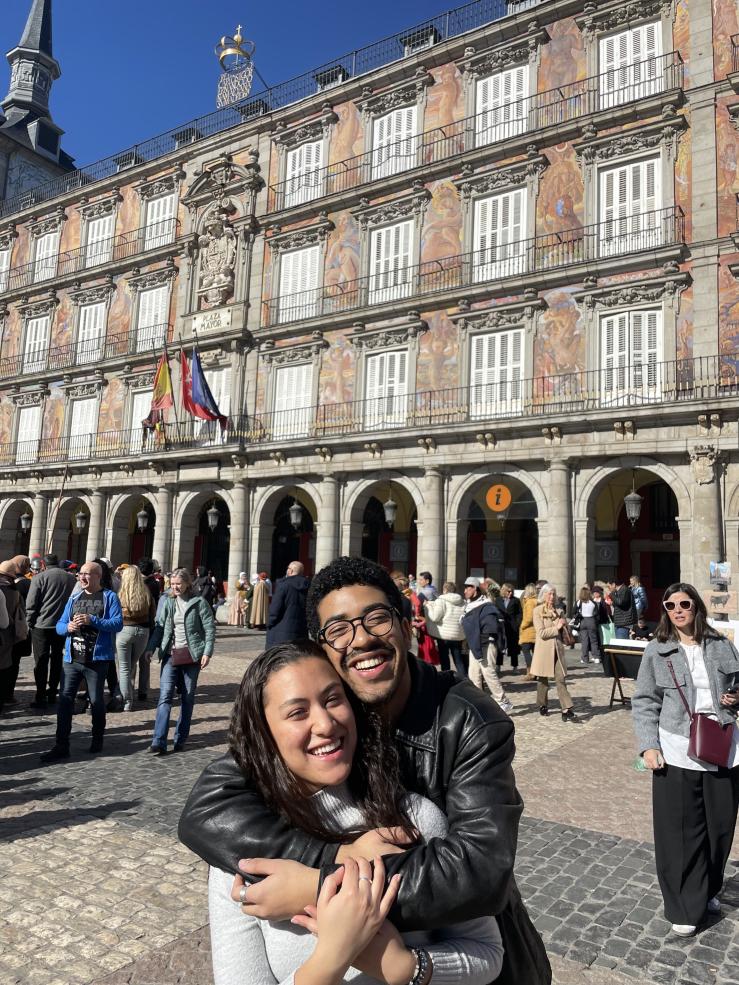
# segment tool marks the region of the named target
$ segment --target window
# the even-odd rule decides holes
[[[606,108],[634,101],[659,92],[664,88],[661,58],[661,26],[658,21],[620,32],[600,39],[600,66],[599,87],[601,108]]]
[[[113,240],[115,217],[114,212],[104,216],[91,219],[86,224],[85,266],[89,267],[108,262],[112,259],[113,249]]]
[[[0,250],[0,293],[2,293],[8,289],[9,281],[9,275],[11,252],[9,248],[7,249]]]
[[[286,178],[285,207],[289,208],[312,200],[321,194],[322,178],[321,169],[323,165],[323,142],[319,140],[303,144],[288,151],[286,159]]]
[[[69,448],[68,455],[69,459],[80,459],[90,457],[97,428],[97,415],[98,401],[97,397],[72,400],[71,408],[69,436]]]
[[[412,288],[412,275],[411,264],[413,229],[413,220],[407,220],[396,224],[372,230],[370,241],[370,269],[369,304],[381,303],[411,296]]]
[[[528,103],[527,96],[529,72],[527,65],[515,67],[476,81],[475,133],[477,146],[504,140],[526,131],[528,127]]]
[[[231,382],[231,371],[230,367],[205,370],[205,377],[219,411],[223,416],[228,418],[230,414]],[[221,424],[217,421],[196,421],[197,435],[203,444],[215,444],[222,440]]]
[[[662,312],[658,310],[643,310],[604,316],[601,320],[601,404],[609,406],[627,405],[660,399],[661,391]]]
[[[153,389],[146,389],[133,392],[131,404],[130,427],[130,442],[129,449],[131,453],[136,454],[144,450],[148,433],[144,431],[143,422],[150,414],[153,393]]]
[[[156,351],[162,348],[166,339],[168,330],[169,298],[169,288],[166,284],[158,287],[148,289],[140,292],[138,314],[136,342],[136,352]]]
[[[600,219],[599,250],[601,256],[610,256],[632,251],[652,248],[663,243],[660,177],[660,159],[656,157],[600,171]]]
[[[45,280],[55,275],[58,257],[58,251],[60,232],[56,230],[37,237],[35,242],[34,263],[34,282]]]
[[[77,365],[99,361],[103,355],[103,344],[105,333],[105,325],[106,305],[103,301],[97,303],[81,305],[80,309],[76,351],[76,361]]]
[[[29,318],[26,325],[23,354],[23,371],[27,373],[41,372],[46,368],[48,355],[49,341],[50,317],[46,315]]]
[[[381,429],[386,427],[403,426],[407,418],[407,391],[408,353],[404,350],[384,352],[366,358],[365,408],[364,419],[366,429]]]
[[[156,248],[172,242],[175,236],[177,201],[176,193],[171,193],[148,200],[146,206],[144,245],[145,250]]]
[[[38,458],[42,421],[42,405],[19,408],[16,451],[16,464],[22,464],[36,462]]]
[[[288,251],[282,254],[280,264],[279,309],[279,322],[285,322],[314,317],[318,312],[318,300],[319,296],[318,281],[320,246],[315,245],[298,250]]]
[[[417,154],[417,108],[415,105],[398,109],[374,119],[372,131],[372,154],[371,175],[373,180],[396,174],[415,166]]]
[[[312,362],[302,364],[278,367],[275,374],[273,406],[274,410],[272,436],[276,438],[305,437],[309,434],[313,410],[312,405],[312,391],[313,369]]]
[[[475,418],[490,418],[521,413],[523,404],[522,393],[524,329],[515,329],[508,331],[475,335],[471,342],[470,399],[470,417]]]
[[[527,270],[527,256],[524,232],[526,221],[526,189],[517,189],[502,194],[478,199],[475,203],[473,245],[473,280],[477,282],[522,274]]]

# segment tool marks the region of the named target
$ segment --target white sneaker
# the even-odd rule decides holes
[[[714,897],[709,899],[706,906],[707,912],[714,914],[719,914],[721,911],[721,905],[718,897]]]
[[[601,660],[597,658],[593,658],[593,659],[592,663],[597,665],[601,664]]]
[[[681,925],[673,924],[671,928],[673,933],[682,937],[690,937],[694,935],[697,928],[693,925]]]
[[[506,699],[499,703],[502,710],[508,714],[512,712],[514,707],[511,701]]]

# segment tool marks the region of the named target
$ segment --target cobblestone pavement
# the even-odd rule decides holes
[[[147,755],[157,691],[153,687],[148,703],[129,714],[109,715],[104,754],[94,758],[87,754],[89,717],[75,716],[71,759],[42,768],[37,755],[53,743],[54,715],[30,712],[30,668],[24,664],[18,691],[19,705],[0,720],[0,985],[211,985],[206,899],[206,867],[176,841],[176,824],[182,804],[201,769],[224,748],[232,699],[248,657],[259,651],[262,634],[241,635],[220,628],[215,661],[200,677],[191,739],[185,753],[158,758]],[[739,878],[730,862],[721,913],[692,941],[673,938],[663,917],[653,864],[649,776],[633,770],[634,754],[628,709],[608,709],[610,685],[596,666],[580,667],[574,650],[571,688],[579,723],[563,724],[555,706],[547,719],[537,714],[534,689],[514,674],[506,677],[517,729],[516,775],[526,806],[519,839],[517,878],[528,908],[547,945],[557,985],[626,985],[631,981],[703,985],[739,983]]]

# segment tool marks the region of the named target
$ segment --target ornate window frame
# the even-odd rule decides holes
[[[469,169],[464,169],[461,177],[452,181],[459,191],[462,210],[462,231],[463,253],[470,254],[474,248],[474,205],[477,200],[492,195],[525,187],[527,191],[526,240],[534,239],[536,232],[536,207],[541,176],[549,165],[547,156],[534,154],[523,161],[504,167],[476,173]]]
[[[80,217],[80,246],[83,251],[87,248],[90,222],[95,219],[107,217],[111,213],[114,217],[113,221],[112,238],[116,236],[116,227],[119,208],[124,199],[116,187],[110,194],[93,202],[88,202],[83,199],[77,207],[77,211]]]
[[[609,166],[625,164],[645,158],[658,156],[660,161],[660,183],[662,195],[661,210],[675,207],[675,162],[677,158],[680,135],[687,127],[687,120],[673,111],[661,120],[641,127],[602,137],[598,137],[594,130],[588,132],[584,140],[575,145],[575,152],[583,173],[584,188],[585,226],[592,226],[600,221],[599,197],[600,173]]]
[[[664,362],[674,362],[676,358],[677,340],[677,320],[680,308],[680,295],[692,282],[689,273],[668,273],[660,277],[643,279],[599,288],[594,284],[573,295],[582,312],[586,336],[586,370],[598,370],[600,366],[600,327],[602,316],[607,313],[661,308],[663,337],[662,342],[662,357]]]
[[[136,267],[126,283],[134,296],[133,312],[129,324],[129,351],[136,351],[135,342],[138,336],[139,328],[140,302],[141,292],[148,289],[168,285],[169,287],[167,313],[168,311],[167,325],[171,317],[172,294],[174,282],[179,271],[171,258],[165,266],[142,273]]]
[[[354,401],[365,400],[366,368],[366,357],[379,351],[404,350],[408,353],[408,395],[415,392],[417,372],[417,363],[420,346],[420,336],[429,329],[427,322],[422,319],[418,312],[409,312],[404,323],[375,326],[368,330],[363,322],[355,324],[353,333],[347,336],[347,340],[355,349],[355,366]]]
[[[14,406],[12,430],[12,444],[16,446],[19,440],[20,410],[27,407],[41,406],[41,418],[38,439],[41,443],[43,432],[43,420],[46,398],[50,392],[46,386],[40,386],[30,390],[15,389],[10,395],[10,399]]]
[[[146,227],[146,219],[148,203],[152,200],[169,194],[174,193],[176,201],[174,216],[176,223],[177,215],[182,201],[180,190],[186,176],[183,169],[179,168],[175,171],[146,180],[133,186],[139,200],[139,219],[138,228],[143,231]],[[141,244],[143,247],[144,236],[142,232]],[[177,235],[172,235],[173,243]]]
[[[54,318],[56,310],[60,303],[56,293],[52,292],[48,297],[19,305],[18,310],[21,315],[20,351],[21,367],[21,373],[26,374],[25,364],[27,339],[29,320],[49,315],[49,324],[47,344],[50,348],[54,327]],[[48,366],[48,348],[43,368],[35,370],[29,372],[44,372]]]
[[[329,234],[334,228],[334,224],[328,217],[326,212],[320,212],[319,221],[308,226],[302,226],[296,229],[283,231],[279,225],[271,227],[272,234],[265,240],[270,249],[272,259],[270,301],[280,298],[280,283],[282,272],[282,256],[286,253],[317,245],[319,246],[319,258],[316,289],[320,291],[324,283],[325,265]],[[270,312],[270,324],[274,326],[288,323],[278,321],[272,317]]]
[[[458,332],[459,375],[459,388],[470,388],[471,357],[472,339],[479,335],[518,329],[524,329],[523,364],[522,380],[534,376],[534,347],[539,325],[540,316],[548,307],[546,299],[538,297],[532,297],[508,304],[496,305],[486,309],[476,310],[466,310],[449,315],[449,320],[456,325]]]
[[[291,126],[284,124],[278,126],[273,135],[273,141],[278,158],[277,184],[281,186],[287,179],[287,153],[305,143],[321,141],[323,168],[329,164],[329,154],[330,140],[334,125],[338,122],[338,117],[329,102],[322,104],[320,117],[307,121],[301,121]],[[325,192],[321,191],[315,198],[320,198]]]
[[[112,299],[116,289],[115,284],[111,278],[103,284],[93,287],[71,291],[69,296],[73,306],[72,335],[73,345],[75,349],[75,365],[78,365],[76,349],[79,341],[79,333],[82,307],[87,304],[105,303],[104,322],[102,339],[103,353],[107,339],[108,320]]]
[[[476,115],[476,98],[477,82],[507,69],[525,65],[529,65],[527,99],[535,96],[538,90],[538,77],[541,60],[541,47],[551,39],[546,29],[537,27],[536,21],[532,21],[527,32],[513,39],[479,51],[473,45],[465,48],[464,55],[456,64],[462,75],[465,118],[472,121]]]
[[[421,235],[426,211],[433,194],[419,181],[414,183],[412,190],[390,201],[374,204],[365,198],[361,199],[359,206],[351,210],[351,214],[358,220],[360,249],[360,278],[370,278],[371,256],[370,250],[371,230],[382,227],[390,226],[412,218],[414,225],[410,268],[417,268],[420,262]]]
[[[575,22],[582,32],[585,45],[587,68],[587,77],[599,75],[599,41],[602,36],[621,29],[627,29],[657,20],[661,22],[662,36],[662,49],[665,54],[673,51],[673,26],[676,16],[676,0],[603,0],[598,0],[597,4],[591,0],[586,5],[582,14],[575,16]]]
[[[370,87],[363,88],[359,98],[353,101],[360,112],[364,137],[365,179],[370,180],[373,145],[374,123],[376,119],[389,113],[394,110],[413,106],[417,106],[416,129],[415,137],[424,133],[425,113],[427,98],[427,88],[435,82],[434,77],[422,66],[418,66],[412,79],[394,83],[377,92]],[[419,154],[422,141],[418,140],[417,154]],[[420,164],[420,155],[415,164]]]
[[[277,369],[283,366],[299,364],[310,364],[312,368],[311,387],[311,406],[317,406],[319,398],[320,375],[322,366],[322,353],[330,347],[320,331],[312,332],[310,340],[282,347],[275,347],[273,343],[266,343],[260,353],[265,369],[265,403],[268,413],[274,412]]]
[[[58,209],[46,216],[36,220],[32,219],[28,227],[28,231],[30,239],[29,265],[34,268],[32,280],[34,284],[43,284],[53,279],[57,274],[59,256],[61,252],[61,245],[63,226],[67,219],[66,211],[62,208]],[[37,247],[38,242],[41,237],[50,233],[58,233],[56,260],[53,275],[36,282],[35,277],[35,270]]]
[[[9,275],[12,268],[13,250],[14,243],[18,238],[18,233],[15,224],[13,223],[0,231],[0,252],[8,251],[8,265],[5,272],[5,287],[2,286],[2,280],[0,280],[0,294],[10,289],[10,280]]]
[[[94,434],[98,433],[102,393],[107,385],[107,381],[99,372],[94,378],[81,382],[72,380],[69,376],[65,377],[63,385],[65,392],[65,415],[63,432],[65,439],[69,441],[71,434],[71,427],[73,416],[73,404],[78,400],[94,397],[97,401],[96,410],[96,429]],[[83,456],[78,460],[85,460]]]

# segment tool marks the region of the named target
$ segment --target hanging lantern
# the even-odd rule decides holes
[[[141,509],[136,515],[137,529],[143,533],[148,528],[149,520],[148,514],[143,505]]]
[[[387,524],[391,529],[393,528],[397,513],[397,504],[390,496],[387,501],[383,505],[384,516]]]
[[[215,531],[218,525],[220,519],[220,515],[218,510],[214,503],[206,512],[208,526],[211,532]]]
[[[643,499],[635,490],[635,483],[632,478],[632,491],[624,497],[624,501],[627,517],[633,529],[640,516]]]
[[[23,533],[26,533],[30,531],[32,524],[32,515],[25,511],[20,517],[20,526]]]
[[[81,509],[74,515],[75,524],[78,534],[82,533],[86,527],[87,523],[87,516]]]
[[[289,508],[289,516],[292,527],[297,531],[299,530],[302,524],[302,509],[297,500],[294,500],[292,505]]]

